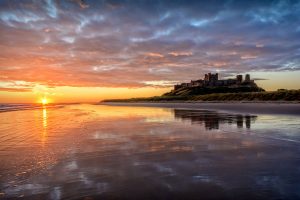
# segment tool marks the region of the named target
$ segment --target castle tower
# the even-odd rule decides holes
[[[246,74],[245,78],[245,82],[250,82],[250,75],[248,74]]]
[[[208,74],[205,74],[205,78],[204,79],[205,81],[209,81],[209,77]]]
[[[241,75],[237,75],[236,78],[237,82],[240,83],[243,81],[243,76]]]
[[[208,73],[208,81],[210,82],[214,82],[218,80],[218,73],[214,74]]]

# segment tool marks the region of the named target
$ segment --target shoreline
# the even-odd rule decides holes
[[[126,106],[149,107],[169,108],[176,109],[192,109],[209,110],[231,112],[237,113],[256,114],[273,114],[294,115],[300,115],[300,102],[289,102],[285,101],[279,102],[262,102],[258,101],[252,102],[235,101],[221,102],[217,101],[213,102],[196,102],[194,101],[190,102],[184,101],[186,102],[126,102],[128,103],[122,102],[104,102],[98,103],[98,105],[119,106]]]

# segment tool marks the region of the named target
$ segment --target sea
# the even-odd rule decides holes
[[[25,103],[27,104],[8,103],[4,103],[6,104],[0,104],[0,112],[16,111],[21,110],[28,110],[37,109],[41,109],[46,106],[44,104],[44,106],[40,104],[31,104]],[[65,104],[51,104],[46,107],[49,108],[60,107],[64,105]]]

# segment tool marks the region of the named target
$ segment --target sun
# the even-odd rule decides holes
[[[45,98],[42,98],[41,102],[44,106],[45,105],[49,103],[48,99],[44,97]]]

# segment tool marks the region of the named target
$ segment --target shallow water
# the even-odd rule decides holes
[[[204,110],[196,110],[92,105],[69,105],[63,107],[5,112],[0,113],[0,198],[49,199],[83,199],[88,196],[92,199],[277,199],[300,199],[300,117],[284,115],[252,115],[228,113]]]

